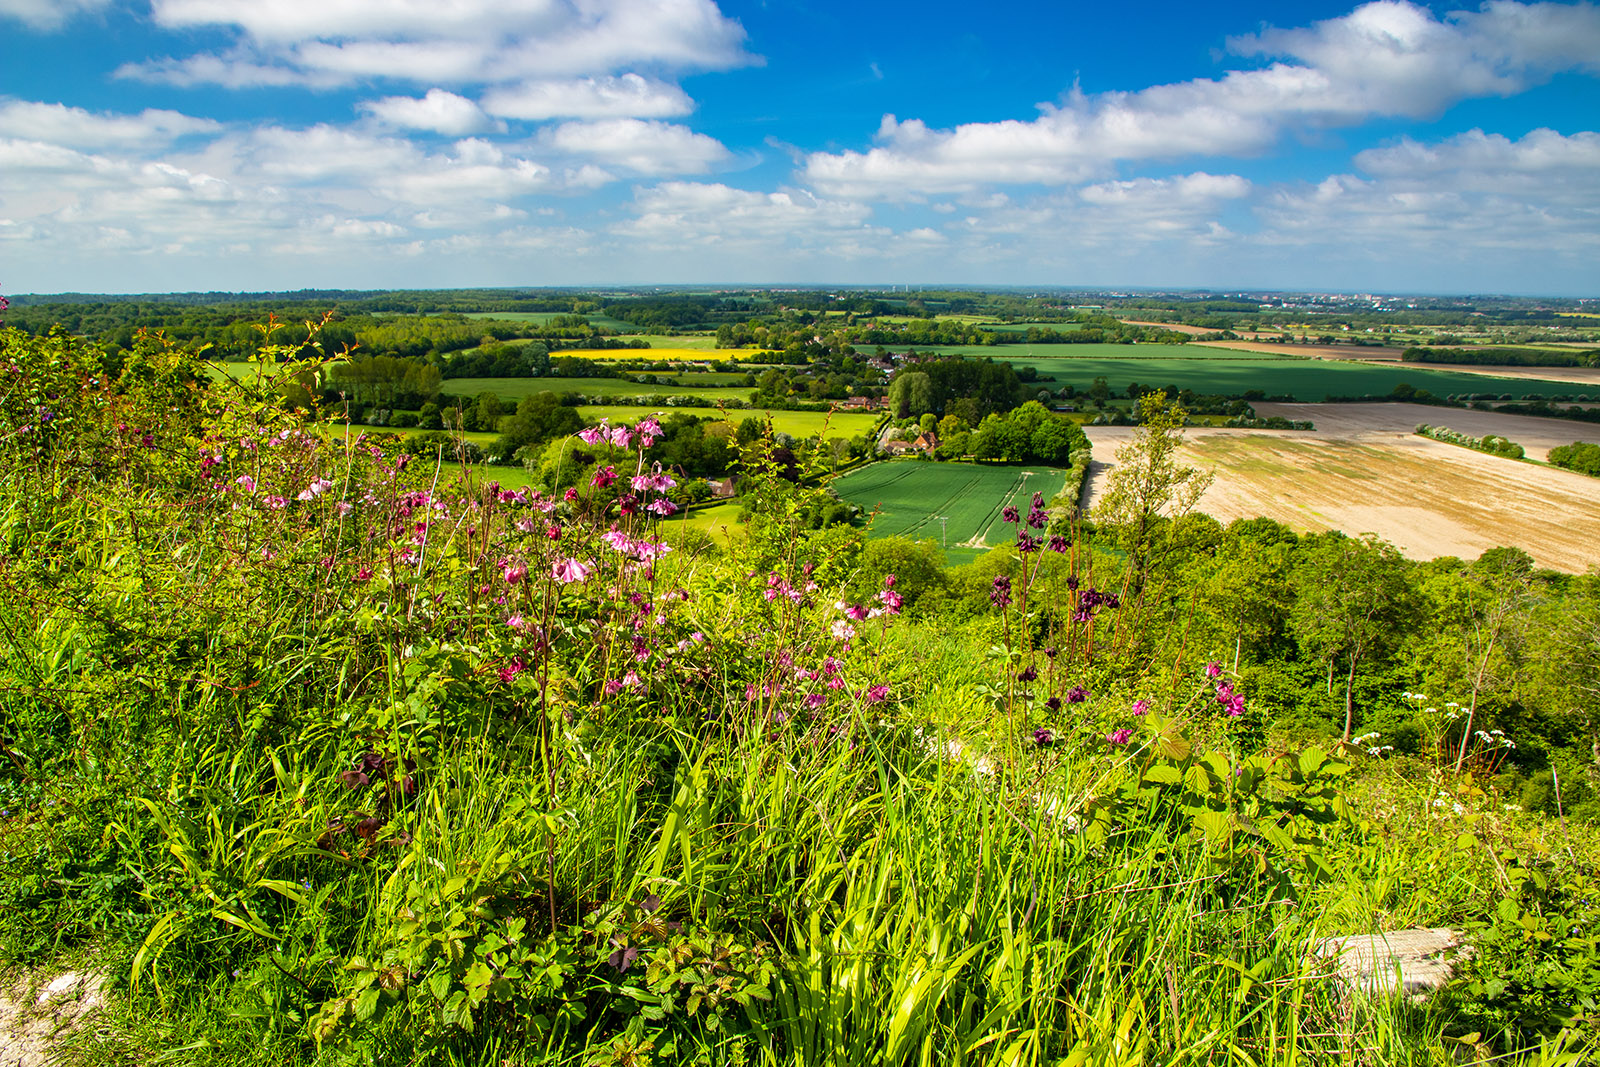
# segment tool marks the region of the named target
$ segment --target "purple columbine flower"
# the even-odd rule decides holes
[[[1037,671],[1031,666],[1025,668],[1017,674],[1018,681],[1027,682],[1031,682],[1037,678]]]
[[[1065,537],[1059,534],[1054,534],[1049,536],[1047,547],[1049,551],[1060,554],[1064,554],[1070,546],[1070,541]]]
[[[998,575],[993,579],[990,597],[991,603],[998,607],[1004,608],[1011,603],[1011,581],[1009,577],[1004,575]]]
[[[1021,521],[1019,510],[1014,506],[1008,505],[1003,508],[1002,515],[1003,521],[1015,524]]]
[[[1089,691],[1081,685],[1076,685],[1066,695],[1066,701],[1069,703],[1081,703],[1088,699],[1090,695]]]
[[[1054,743],[1055,738],[1053,732],[1048,728],[1042,727],[1034,730],[1032,736],[1037,747],[1046,747]]]

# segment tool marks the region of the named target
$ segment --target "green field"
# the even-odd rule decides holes
[[[441,390],[448,395],[473,397],[485,392],[491,392],[506,400],[517,400],[541,392],[572,392],[587,396],[639,396],[666,395],[679,392],[712,401],[720,399],[747,399],[752,390],[741,387],[713,387],[686,389],[669,385],[640,385],[613,378],[467,378],[445,379]],[[677,377],[684,381],[704,380],[704,375],[684,374]]]
[[[1083,323],[1061,322],[1023,322],[1011,323],[979,322],[979,327],[985,331],[1000,334],[1021,334],[1034,327],[1062,332],[1073,332],[1084,328]],[[1119,345],[1114,347],[1132,347]]]
[[[556,312],[486,312],[464,313],[464,317],[470,319],[507,321],[512,322],[527,322],[543,325],[559,315],[568,315],[572,313]],[[599,315],[588,315],[584,317],[589,324],[598,328],[622,331],[629,331],[637,329],[635,325],[610,317]]]
[[[1290,396],[1299,401],[1320,402],[1331,396],[1388,396],[1401,381],[1441,396],[1466,393],[1554,396],[1586,392],[1585,386],[1568,382],[1499,378],[1454,371],[1423,369],[1415,365],[1400,366],[1267,355],[1178,345],[1010,345],[1002,347],[974,346],[939,350],[1001,359],[1018,368],[1031,367],[1055,381],[1042,384],[1053,389],[1068,384],[1086,390],[1097,376],[1105,377],[1113,392],[1121,394],[1134,381],[1146,386],[1175,386],[1202,394],[1237,395],[1256,388],[1271,396]],[[1032,356],[1021,354],[1030,347]]]
[[[1242,351],[1175,344],[1088,344],[1030,343],[1019,341],[990,345],[943,346],[888,346],[891,351],[902,352],[914,347],[921,351],[937,351],[942,354],[959,354],[978,358],[989,357],[1019,364],[1030,362],[1151,361],[1194,360],[1198,361],[1247,360],[1259,362],[1279,360],[1296,361],[1305,357],[1285,355],[1278,356]]]
[[[1011,503],[1026,513],[1034,491],[1049,499],[1062,489],[1066,475],[1061,469],[1039,466],[995,466],[905,460],[876,463],[839,477],[830,484],[841,498],[877,515],[871,526],[872,536],[899,536],[940,541],[953,563],[974,555],[985,546],[1011,541],[1016,528],[1001,520],[1001,508]],[[940,515],[946,520],[941,528]]]
[[[749,417],[763,419],[770,416],[775,430],[799,438],[809,437],[822,432],[826,425],[826,436],[847,438],[871,432],[876,426],[879,415],[851,412],[834,413],[831,418],[824,412],[800,411],[767,411],[760,409],[733,409],[728,412],[728,421],[735,425]],[[578,409],[585,419],[595,421],[601,418],[631,423],[646,414],[679,411],[702,417],[714,417],[719,413],[714,409],[687,407],[654,409],[649,407],[617,405],[583,405]]]

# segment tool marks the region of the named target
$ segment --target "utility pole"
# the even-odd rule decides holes
[[[947,538],[946,534],[947,526],[947,517],[942,515],[934,516],[941,524],[941,549],[947,548]]]

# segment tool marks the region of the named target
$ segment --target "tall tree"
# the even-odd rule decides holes
[[[1142,423],[1135,430],[1131,441],[1116,452],[1116,463],[1107,475],[1105,495],[1095,507],[1095,521],[1116,527],[1121,545],[1129,554],[1131,567],[1142,585],[1159,532],[1165,525],[1160,519],[1176,519],[1192,510],[1213,480],[1213,473],[1179,463],[1178,450],[1182,443],[1187,412],[1180,404],[1168,404],[1165,392],[1148,393],[1141,401]]]
[[[1418,613],[1419,603],[1408,580],[1409,565],[1394,546],[1369,534],[1354,539],[1336,531],[1303,539],[1294,578],[1296,598],[1289,622],[1304,649],[1328,664],[1330,689],[1336,665],[1344,665],[1345,683],[1343,740],[1349,741],[1354,721],[1354,685],[1359,666],[1386,657],[1399,643]]]

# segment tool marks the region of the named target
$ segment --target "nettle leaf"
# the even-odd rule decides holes
[[[1156,763],[1145,769],[1143,776],[1145,781],[1165,785],[1177,785],[1182,782],[1183,776],[1179,769],[1171,764],[1163,763]]]
[[[371,1020],[378,1009],[379,999],[381,988],[375,985],[367,988],[356,1000],[354,1006],[354,1018],[359,1023],[365,1023]]]

